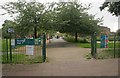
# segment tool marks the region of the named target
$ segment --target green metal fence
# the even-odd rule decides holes
[[[100,36],[97,36],[96,33],[94,33],[93,35],[92,33],[91,40],[91,54],[93,58],[97,59],[101,59],[114,58],[119,58],[120,56],[119,48],[120,48],[119,46],[120,36],[115,33],[111,35],[107,35],[108,39],[108,43],[106,43],[106,47],[101,46],[101,42],[102,44],[101,40],[99,41],[97,41],[96,37],[98,37],[100,39]]]
[[[24,38],[10,38],[2,39],[2,55],[1,53],[2,58],[2,62],[3,64],[7,63],[22,64],[27,64],[36,63],[40,63],[45,62],[46,58],[46,35],[44,34],[43,38],[32,39]]]

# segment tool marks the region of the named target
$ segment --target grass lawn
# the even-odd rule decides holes
[[[91,48],[91,43],[75,43],[78,47],[85,48]],[[114,43],[108,43],[108,48],[114,48]],[[100,43],[97,43],[97,48],[100,48]],[[118,48],[118,43],[119,45],[118,41],[116,44],[116,48]]]
[[[91,48],[91,43],[83,39],[78,38],[78,42],[75,42],[75,39],[72,37],[67,37],[63,39],[66,40],[68,42],[76,44],[78,47],[85,48]],[[109,41],[108,46],[108,48],[113,48],[114,46],[114,45],[113,41]],[[97,48],[100,48],[101,44],[99,43],[97,43]],[[118,42],[116,42],[116,48],[118,48]],[[97,40],[97,42],[98,42],[98,41]]]

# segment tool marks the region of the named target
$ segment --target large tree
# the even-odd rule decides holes
[[[44,31],[50,29],[51,29],[52,23],[50,22],[52,22],[50,18],[52,18],[51,13],[52,13],[51,10],[51,5],[47,5],[47,6],[41,3],[34,1],[28,2],[24,0],[18,0],[18,2],[14,2],[6,3],[5,5],[1,6],[3,10],[4,9],[8,12],[6,13],[12,15],[17,14],[17,18],[16,16],[15,21],[18,25],[17,26],[17,30],[21,36],[23,36],[22,34],[26,35],[31,34],[35,33],[34,34],[34,37],[37,38],[37,32],[40,31]]]
[[[99,20],[97,19],[95,20],[93,15],[89,15],[87,11],[89,8],[89,6],[87,7],[82,6],[82,4],[78,4],[78,2],[60,2],[59,4],[58,2],[58,7],[56,7],[57,19],[58,19],[57,22],[58,25],[56,29],[58,29],[58,31],[65,33],[74,33],[75,35],[75,39],[76,43],[78,41],[77,39],[77,35],[78,33],[87,34],[94,34],[92,33],[97,32],[98,26],[98,24]]]

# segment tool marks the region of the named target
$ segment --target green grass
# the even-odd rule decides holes
[[[115,58],[119,58],[120,57],[118,49],[117,51],[116,49],[115,56],[114,58],[114,49],[105,49],[103,50],[102,51],[97,53],[97,58],[95,59],[106,59]],[[92,57],[90,53],[89,53],[85,55],[86,60],[87,59],[91,59]]]
[[[91,48],[91,43],[75,43],[78,47],[85,48]],[[108,48],[114,48],[114,43],[108,43]],[[102,44],[98,43],[97,44],[97,48],[100,48],[100,45]],[[120,43],[116,43],[116,48],[119,48],[118,45]]]
[[[12,54],[12,62],[10,61],[10,57],[7,61],[7,55],[5,54],[3,55],[2,56],[2,63],[4,64],[8,63],[17,64],[28,64],[41,63],[43,62],[42,57],[43,56],[38,56],[34,57],[28,56],[24,54]],[[8,56],[10,56],[9,54]]]
[[[91,44],[89,43],[75,43],[78,47],[85,48],[90,48],[91,46]]]
[[[84,39],[78,38],[78,43],[77,41],[76,43],[74,38],[70,36],[71,37],[67,37],[64,39],[68,42],[74,43],[75,44],[79,47],[84,48],[91,48],[91,43],[89,42],[90,40],[88,42],[87,38],[84,42]],[[113,40],[112,42],[109,42],[108,44],[108,48],[113,48],[114,46]],[[99,43],[97,43],[97,48],[100,48],[101,44]],[[116,42],[116,48],[119,48],[118,45],[120,43]]]
[[[2,52],[6,52],[7,51],[6,46],[6,39],[1,39],[0,41],[0,45],[2,48],[0,50]],[[8,46],[9,44],[9,39],[8,41]],[[8,48],[9,50],[9,45]]]
[[[103,51],[98,53],[97,55],[97,59],[107,59],[112,58],[118,58],[119,56],[118,52],[119,54],[119,51],[117,49],[115,53],[115,57],[114,56],[114,49],[107,49],[103,50]]]

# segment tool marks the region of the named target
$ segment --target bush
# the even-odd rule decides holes
[[[70,36],[69,37],[65,37],[64,40],[70,42],[75,42],[75,38]],[[83,38],[78,38],[78,42],[81,43],[89,43],[89,41],[87,39]]]
[[[89,43],[87,39],[83,38],[85,39],[78,39],[78,42],[83,43]]]

